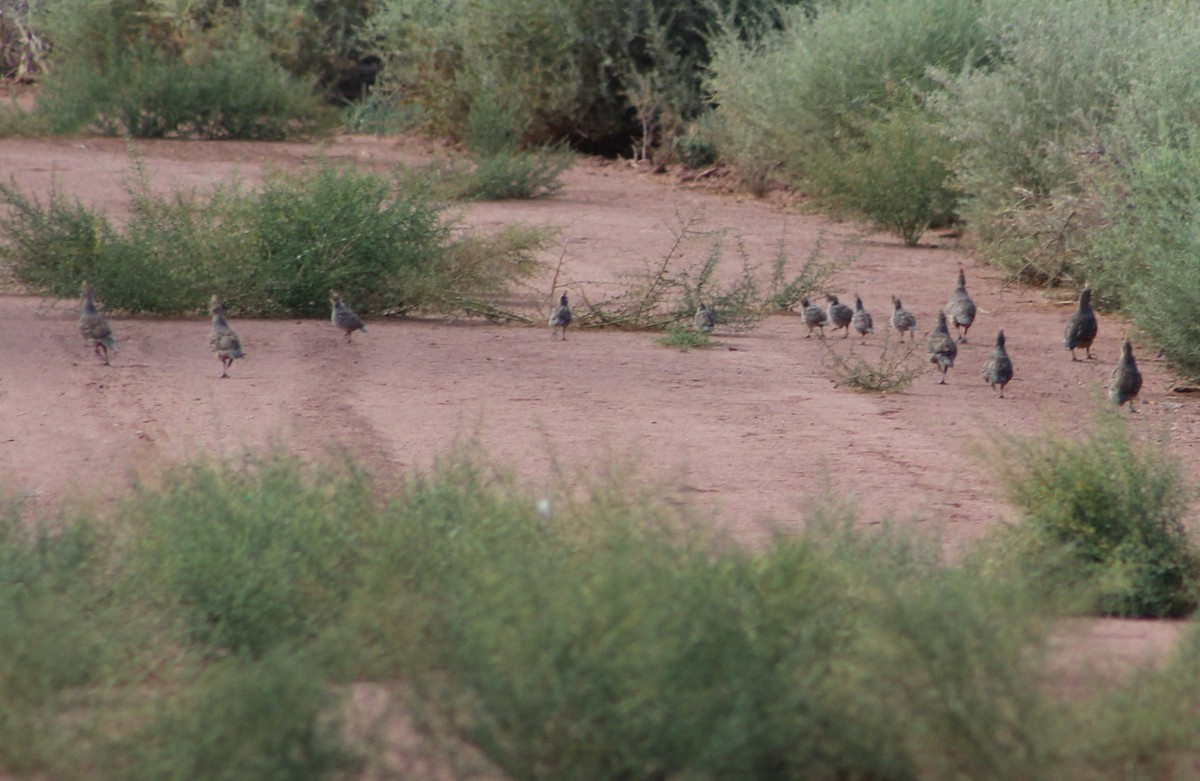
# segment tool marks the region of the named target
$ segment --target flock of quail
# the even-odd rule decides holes
[[[965,343],[970,328],[975,320],[977,308],[967,291],[964,271],[960,268],[956,286],[927,339],[927,353],[930,361],[942,374],[939,384],[946,384],[947,371],[953,367],[958,353],[958,343]],[[802,299],[800,313],[808,329],[807,339],[817,329],[822,337],[827,324],[835,330],[844,329],[847,338],[852,327],[865,342],[866,335],[873,332],[873,318],[864,308],[860,297],[856,295],[854,310],[840,302],[836,295],[827,294],[827,306],[823,309],[806,298]],[[1092,359],[1091,347],[1098,332],[1097,318],[1091,306],[1091,289],[1085,288],[1080,295],[1077,309],[1070,318],[1065,329],[1064,346],[1071,352],[1072,360],[1079,361],[1076,350],[1083,349],[1088,359]],[[1142,385],[1142,378],[1133,356],[1131,343],[1127,338],[1122,345],[1121,357],[1112,374],[1109,397],[1119,406],[1129,403],[1131,412]],[[1014,373],[1013,364],[1007,352],[1004,331],[999,330],[993,351],[982,367],[983,379],[1004,398],[1004,390]],[[896,296],[892,296],[893,312],[890,321],[902,340],[907,333],[912,341],[916,335],[916,319]],[[704,317],[711,320],[711,310],[704,309]],[[696,314],[698,329],[702,312]],[[950,333],[951,323],[955,330],[955,338]]]
[[[940,384],[946,384],[947,371],[954,366],[958,351],[957,343],[965,343],[978,310],[966,289],[965,274],[960,267],[956,286],[927,339],[928,358],[941,372]],[[807,339],[817,328],[823,338],[825,326],[845,330],[844,339],[854,329],[863,345],[867,335],[873,333],[873,318],[856,294],[854,309],[840,302],[836,295],[826,294],[827,304],[825,310],[805,298],[801,301],[801,314],[808,329]],[[221,377],[227,377],[234,360],[245,356],[239,337],[227,322],[220,298],[214,294],[209,302],[212,319],[209,346],[222,364]],[[1091,305],[1091,289],[1085,288],[1080,294],[1078,306],[1066,326],[1064,342],[1074,361],[1080,361],[1075,350],[1084,349],[1087,359],[1092,359],[1091,347],[1098,332],[1097,319]],[[91,287],[83,282],[79,331],[106,365],[115,343],[110,326],[96,308]],[[1111,376],[1110,397],[1119,406],[1129,403],[1131,412],[1142,385],[1142,378],[1133,356],[1131,343],[1127,338],[1122,345],[1121,357]],[[999,330],[992,354],[982,366],[983,379],[1004,398],[1004,390],[1014,373],[1013,364],[1006,351],[1004,331]],[[338,292],[331,291],[331,320],[349,341],[355,331],[366,331],[364,322],[342,299]],[[911,341],[916,339],[916,317],[904,308],[900,299],[892,295],[893,310],[890,322],[902,340],[907,333]],[[573,317],[565,291],[549,317],[552,340],[557,336],[564,340]],[[710,333],[718,320],[711,306],[701,303],[693,319],[697,331]],[[948,329],[952,323],[957,337],[952,337]]]
[[[211,298],[209,307],[212,318],[209,340],[210,351],[220,360],[222,367],[221,378],[229,377],[228,371],[236,359],[245,357],[240,338],[225,318],[223,303],[215,293]],[[109,365],[109,351],[116,347],[111,328],[103,316],[98,312],[90,285],[85,281],[82,286],[81,314],[79,328],[84,340],[93,347],[95,354]],[[332,308],[331,320],[345,335],[347,342],[355,330],[365,332],[365,325],[361,318],[345,304],[338,292],[332,290],[330,299]]]

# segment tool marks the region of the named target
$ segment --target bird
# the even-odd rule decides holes
[[[1110,390],[1110,399],[1120,407],[1128,401],[1132,412],[1136,412],[1134,401],[1138,395],[1142,386],[1143,380],[1132,353],[1132,346],[1130,340],[1126,339],[1123,343],[1120,358],[1117,365],[1112,372]]]
[[[566,338],[566,330],[572,319],[572,314],[568,302],[568,297],[565,291],[561,296],[558,303],[553,309],[549,319],[549,324],[551,328],[551,337],[553,339],[557,330],[561,329],[561,336],[564,341]]]
[[[939,312],[937,325],[928,337],[927,348],[930,361],[940,368],[943,377],[938,384],[946,384],[946,374],[949,368],[953,367],[958,348],[948,332],[947,316],[944,310]]]
[[[1003,399],[1004,388],[1013,377],[1013,364],[1005,348],[1005,337],[1004,332],[1001,328],[997,335],[994,349],[992,355],[983,365],[982,370],[984,381],[990,384],[993,389],[999,386],[999,398]]]
[[[801,299],[801,313],[808,328],[807,338],[811,337],[814,328],[820,328],[820,336],[824,336],[824,327],[827,321],[827,316],[824,310],[817,306],[812,304],[808,298]]]
[[[1077,348],[1084,348],[1088,359],[1092,359],[1090,348],[1096,337],[1098,329],[1097,317],[1091,307],[1091,292],[1090,288],[1085,287],[1080,294],[1078,307],[1069,320],[1066,327],[1064,342],[1065,348],[1071,351],[1073,361],[1079,360],[1075,354]]]
[[[84,280],[82,287],[81,314],[79,324],[79,330],[84,340],[92,345],[96,355],[103,359],[105,365],[110,365],[108,353],[110,349],[115,351],[116,343],[112,335],[111,327],[106,320],[98,311],[95,305],[92,290],[88,282]]]
[[[335,291],[331,291],[332,314],[331,319],[334,324],[345,333],[345,340],[349,343],[353,332],[357,330],[365,333],[365,325],[359,316],[345,304],[340,294]]]
[[[699,306],[694,316],[694,323],[697,330],[702,333],[711,333],[714,329],[716,321],[716,316],[714,311],[711,306],[702,302]]]
[[[873,319],[871,315],[864,307],[860,297],[856,293],[855,298],[855,306],[851,323],[855,330],[859,333],[862,338],[859,344],[865,344],[865,336],[873,332]]]
[[[239,337],[228,324],[224,316],[223,304],[218,296],[214,294],[210,301],[210,309],[212,316],[212,324],[209,342],[210,349],[218,358],[221,362],[223,367],[221,377],[228,377],[227,371],[235,359],[245,357]]]
[[[891,324],[899,332],[901,339],[906,332],[911,334],[911,339],[915,339],[916,319],[914,315],[903,307],[900,299],[893,295],[892,300],[894,310],[891,319]]]
[[[962,329],[958,336],[958,341],[965,343],[967,339],[967,333],[976,316],[976,306],[966,291],[965,274],[960,266],[957,285],[949,299],[945,310],[948,318],[952,320],[957,333]]]
[[[827,294],[826,298],[828,302],[827,309],[827,315],[830,323],[834,330],[845,328],[844,338],[848,337],[849,332],[854,313],[852,309],[848,306],[839,302],[838,297],[832,294]]]

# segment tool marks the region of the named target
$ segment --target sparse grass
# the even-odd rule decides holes
[[[1184,523],[1195,493],[1185,480],[1180,466],[1161,443],[1139,439],[1115,410],[1097,407],[1089,432],[1078,438],[1051,431],[1035,437],[1000,440],[991,458],[1008,496],[1022,514],[1021,521],[1001,534],[1017,562],[1049,579],[1048,584],[1088,591],[1095,596],[1089,608],[1099,613],[1127,616],[1181,616],[1193,612],[1200,596],[1200,556]]]
[[[890,327],[886,327],[881,339],[877,336],[867,337],[880,343],[876,345],[851,344],[845,349],[836,344],[837,339],[825,339],[820,341],[824,350],[823,363],[833,374],[838,384],[867,392],[880,393],[900,392],[909,387],[915,379],[926,372],[924,351],[913,342],[893,338]],[[840,340],[854,342],[853,333],[849,340]],[[874,358],[866,354],[877,352]]]
[[[691,329],[676,327],[668,327],[658,341],[662,346],[678,349],[683,352],[687,352],[693,349],[706,349],[714,346],[710,334]]]

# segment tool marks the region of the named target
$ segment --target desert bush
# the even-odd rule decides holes
[[[338,470],[327,467],[310,474],[293,458],[268,457],[251,461],[242,470],[229,463],[198,463],[169,473],[161,487],[139,493],[125,510],[138,541],[134,577],[164,601],[164,608],[181,615],[194,642],[259,658],[280,647],[302,645],[335,620],[355,586],[357,560],[362,554],[355,542],[360,528],[371,521],[375,510],[365,476],[352,469]]]
[[[63,720],[63,715],[80,703],[74,692],[102,678],[112,645],[104,640],[101,603],[107,591],[102,585],[103,552],[92,529],[85,522],[65,524],[56,528],[43,521],[30,526],[22,517],[19,503],[7,496],[0,500],[0,767],[9,772],[24,773],[61,767],[65,756],[74,756],[73,743],[78,737],[73,726]]]
[[[591,149],[632,151],[635,144],[668,146],[674,132],[706,106],[699,78],[709,58],[710,31],[721,26],[751,40],[778,22],[779,7],[797,4],[788,0],[710,1],[637,3],[626,0],[605,4],[535,0],[465,0],[453,4],[420,0],[387,0],[375,11],[368,26],[377,54],[387,62],[379,89],[400,102],[419,106],[434,131],[462,136],[473,100],[492,93],[529,121],[524,142],[543,143],[567,140]]]
[[[981,23],[980,4],[963,0],[906,0],[902,2],[871,2],[824,6],[814,19],[792,10],[785,30],[757,48],[727,33],[716,45],[709,82],[720,123],[720,153],[740,168],[755,171],[773,170],[776,178],[807,188],[811,156],[863,143],[863,127],[895,107],[910,105],[913,94],[925,95],[936,87],[927,74],[928,68],[959,68],[986,55],[987,34]]]
[[[220,291],[230,307],[246,313],[325,314],[330,288],[339,288],[360,312],[405,312],[425,307],[435,312],[491,313],[490,298],[531,274],[546,234],[517,225],[491,238],[455,229],[420,178],[409,175],[391,177],[326,163],[297,174],[268,172],[257,191],[233,183],[218,187],[205,196],[177,191],[166,200],[154,194],[136,164],[128,186],[132,214],[123,228],[114,227],[106,216],[53,189],[46,204],[11,185],[0,185],[0,200],[10,208],[0,222],[5,241],[2,251],[18,279],[39,292],[75,297],[82,279],[90,280],[110,309],[172,313],[196,311],[213,291]]]
[[[228,659],[209,668],[128,745],[108,747],[106,758],[111,764],[101,768],[101,778],[221,781],[250,778],[302,781],[342,778],[362,761],[347,748],[339,733],[336,712],[339,698],[322,682],[319,671],[297,654],[274,653],[260,660]]]
[[[956,197],[950,188],[950,172],[954,157],[954,146],[941,136],[935,121],[917,104],[892,108],[876,118],[864,119],[858,130],[857,140],[827,147],[824,152],[810,156],[807,163],[807,180],[817,192],[826,194],[824,203],[851,215],[866,217],[879,227],[899,236],[907,246],[915,246],[929,225],[945,219],[953,213]]]
[[[48,14],[53,43],[52,63],[39,91],[35,112],[46,118],[53,132],[71,133],[90,128],[102,133],[149,137],[176,135],[206,138],[281,138],[299,131],[310,131],[330,122],[310,82],[298,81],[273,61],[255,37],[235,24],[219,24],[207,29],[192,26],[188,20],[161,13],[147,0],[107,0],[101,3],[70,2]]]
[[[1159,443],[1137,440],[1116,410],[1098,409],[1090,432],[1077,439],[1052,432],[1035,437],[1000,440],[993,459],[1009,499],[1022,514],[1018,523],[1004,533],[1016,559],[1051,582],[1076,584],[1096,595],[1091,608],[1100,613],[1129,616],[1181,616],[1195,609],[1200,588],[1200,559],[1183,522],[1193,496],[1179,465]]]

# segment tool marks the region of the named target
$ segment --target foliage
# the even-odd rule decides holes
[[[61,296],[76,296],[81,279],[90,280],[109,309],[171,313],[196,311],[214,291],[220,291],[230,308],[245,313],[325,314],[330,288],[339,288],[361,313],[409,311],[422,308],[438,312],[492,312],[489,300],[513,282],[526,278],[536,265],[533,256],[546,237],[538,231],[514,225],[492,239],[453,229],[423,181],[411,176],[390,177],[325,162],[297,174],[268,172],[257,192],[243,189],[235,183],[216,188],[205,197],[179,191],[166,200],[153,194],[137,163],[130,179],[131,216],[122,230],[114,227],[107,217],[53,189],[46,205],[12,185],[0,185],[0,199],[10,210],[0,221],[0,232],[7,240],[3,250],[18,279],[39,291]]]
[[[184,617],[192,638],[198,643],[260,658],[279,647],[308,641],[337,617],[354,586],[358,529],[370,522],[375,511],[364,476],[354,471],[338,472],[325,468],[309,478],[294,460],[278,457],[254,461],[237,471],[232,465],[197,463],[167,476],[161,489],[144,492],[125,510],[139,540],[137,575]]]
[[[330,712],[336,701],[325,688],[315,667],[294,654],[275,653],[261,660],[228,659],[205,671],[182,699],[171,704],[156,721],[136,738],[139,744],[125,767],[109,768],[113,778],[184,781],[232,781],[249,778],[309,781],[337,778],[362,762],[347,749]]]
[[[776,178],[807,188],[821,183],[809,181],[811,157],[864,144],[864,130],[892,110],[911,105],[914,96],[925,96],[936,87],[926,74],[930,68],[958,68],[982,58],[987,37],[980,18],[980,4],[971,0],[904,0],[900,2],[845,3],[823,7],[813,20],[793,10],[783,31],[758,47],[748,46],[736,36],[726,34],[716,45],[709,82],[721,126],[722,156],[748,171],[773,171]],[[822,188],[820,195],[839,195],[835,187]],[[877,140],[895,143],[902,135]]]
[[[915,246],[929,225],[947,218],[953,211],[955,196],[949,189],[950,169],[954,156],[954,147],[939,135],[940,130],[920,106],[894,107],[877,118],[863,121],[854,142],[833,145],[808,161],[808,180],[819,193],[827,193],[826,202],[838,209],[868,218],[878,226],[899,236],[907,246]]]
[[[722,27],[751,40],[778,22],[779,7],[796,4],[788,0],[691,0],[684,2],[618,0],[604,4],[542,0],[385,0],[368,25],[376,53],[386,61],[380,89],[396,102],[419,106],[434,131],[463,136],[472,104],[480,97],[492,95],[530,121],[523,141],[538,144],[568,139],[589,149],[632,151],[633,140],[644,150],[659,144],[665,147],[684,122],[700,113],[705,104],[699,78],[710,57],[710,31]]]
[[[1181,616],[1195,610],[1200,592],[1200,558],[1183,523],[1192,497],[1180,467],[1160,443],[1138,441],[1116,410],[1104,409],[1096,412],[1091,431],[1077,440],[1052,432],[1037,437],[1004,439],[998,444],[995,464],[1010,499],[1024,516],[1010,532],[1012,549],[1029,567],[1045,569],[1053,577],[1094,590],[1093,609],[1101,613],[1129,616]]]
[[[152,138],[177,135],[204,138],[279,139],[301,130],[312,130],[327,122],[311,84],[293,78],[269,57],[252,35],[231,24],[198,30],[155,11],[150,0],[108,0],[98,3],[71,2],[55,10],[53,65],[43,81],[35,111],[46,118],[54,132],[68,133],[90,128],[105,134]]]

